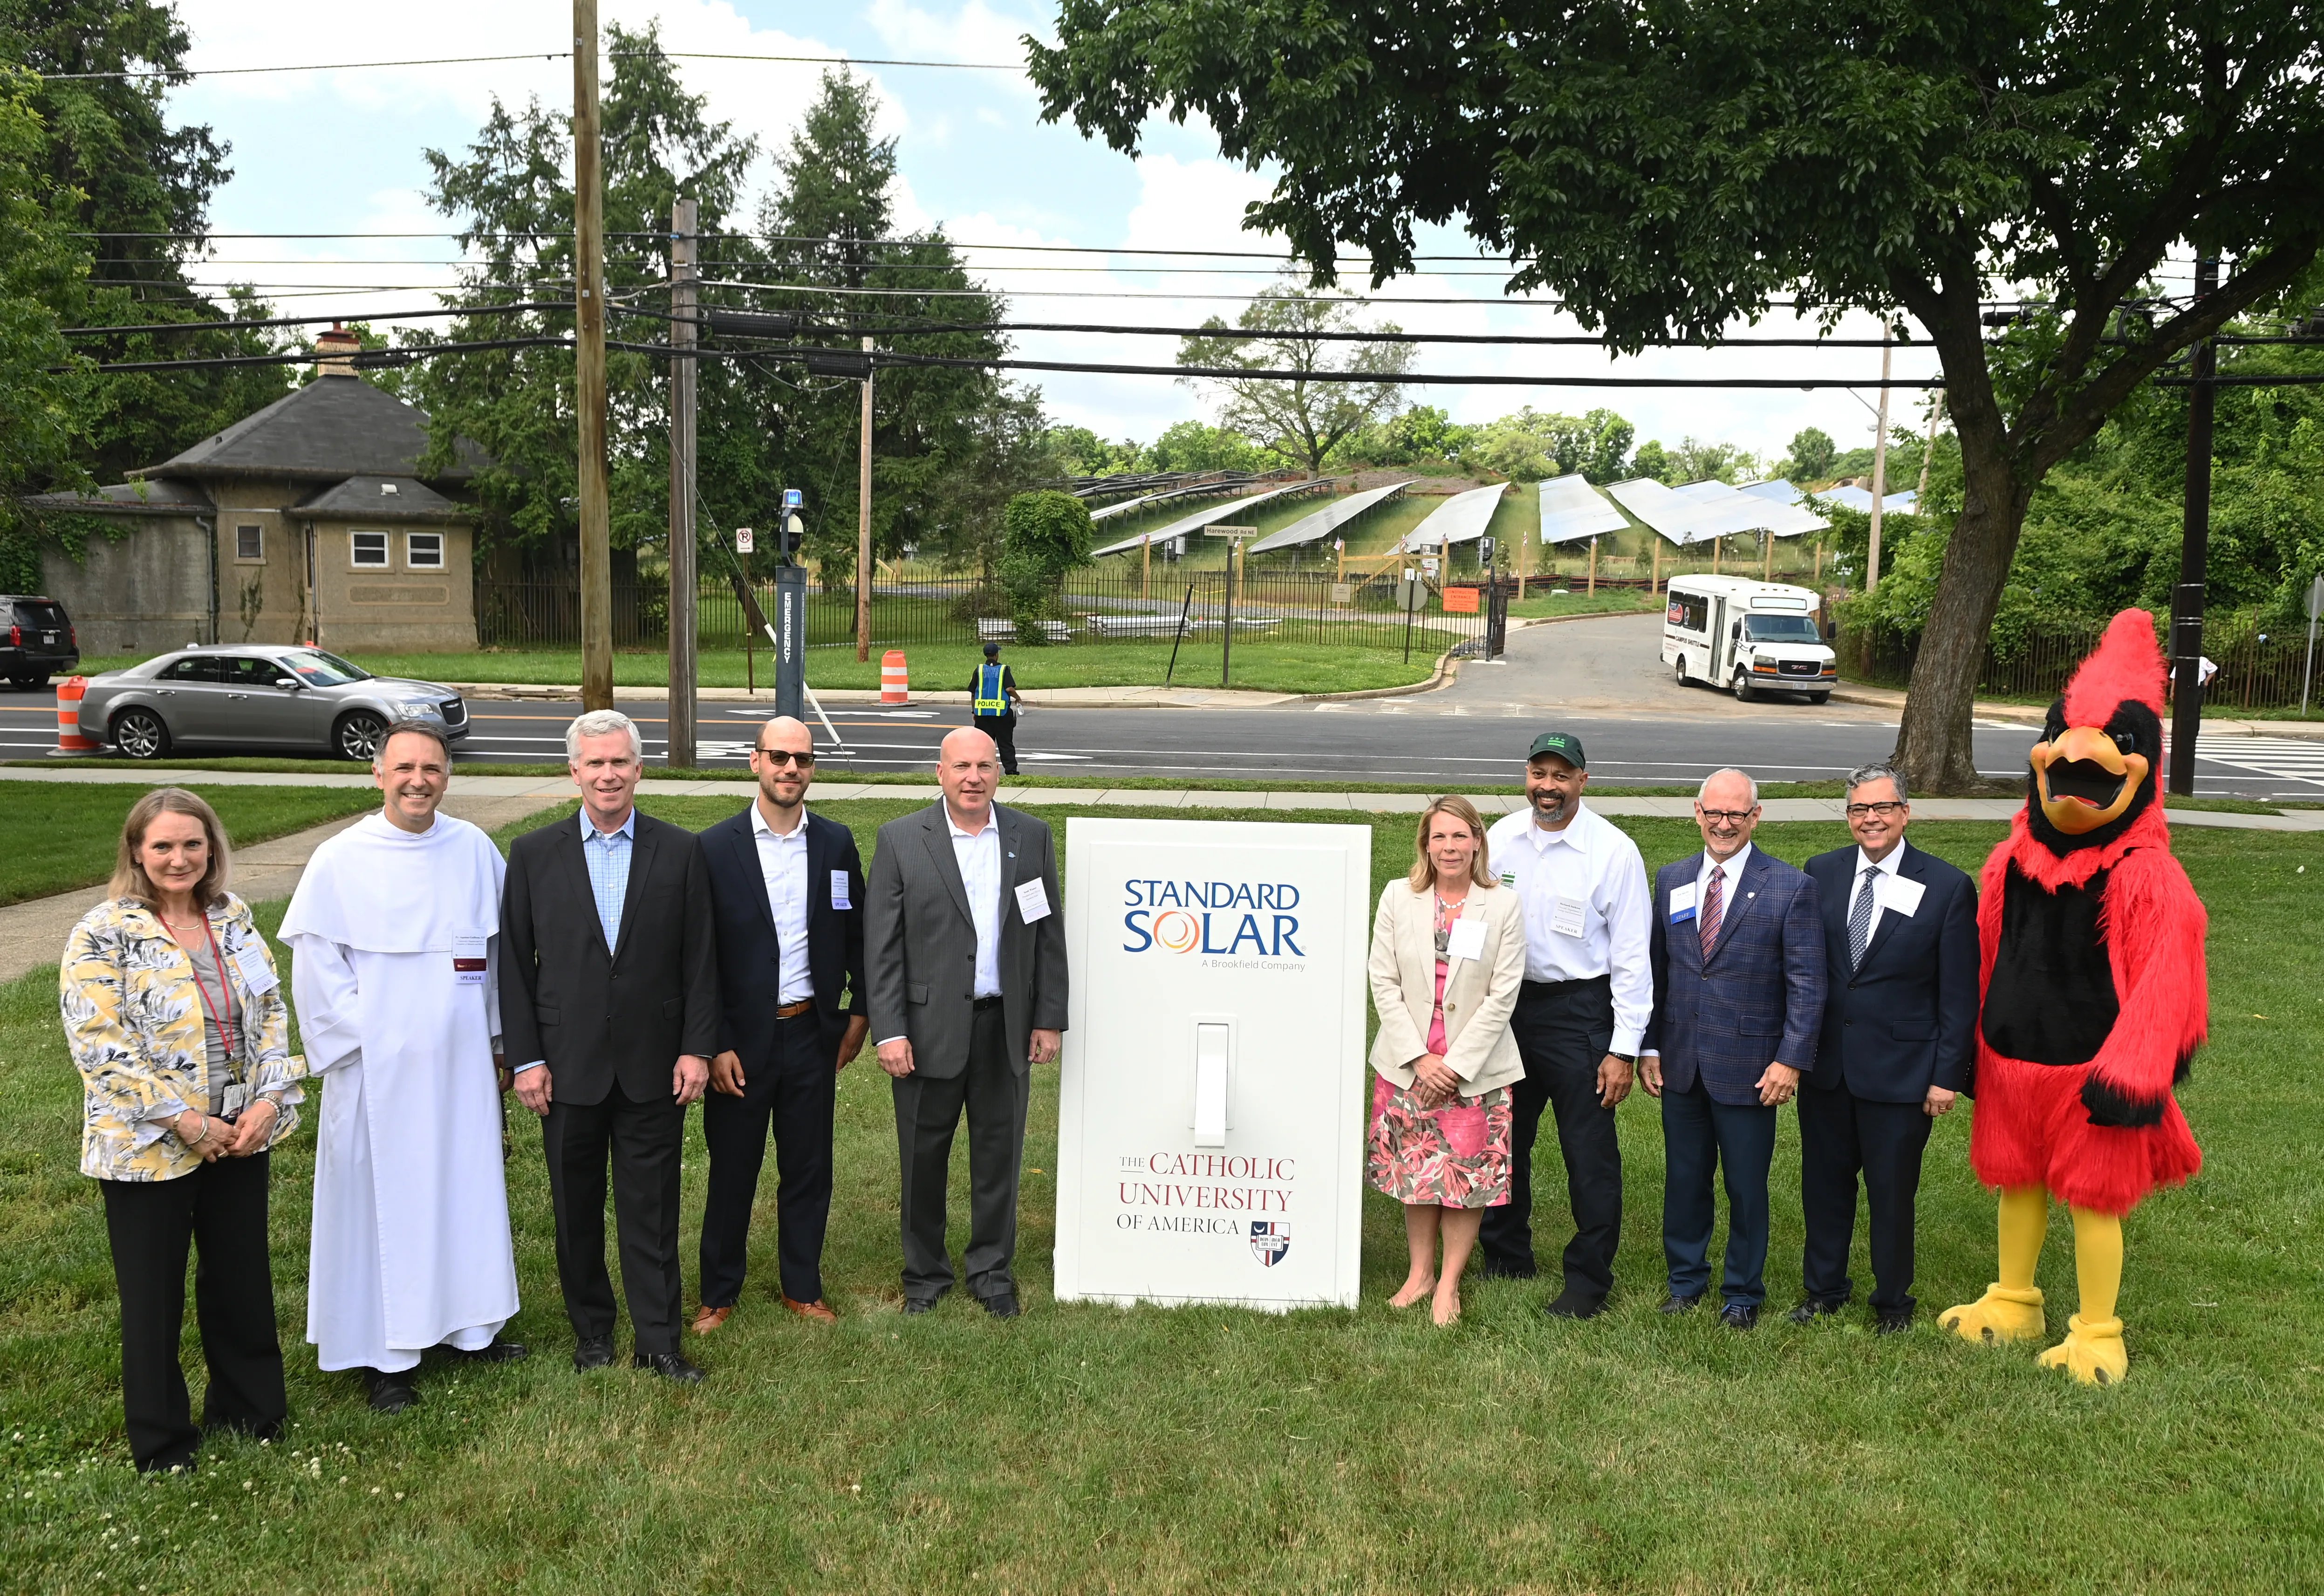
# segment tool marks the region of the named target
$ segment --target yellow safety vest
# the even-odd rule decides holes
[[[973,715],[982,717],[1004,717],[1010,713],[1004,691],[1004,667],[997,665],[982,665],[978,668],[978,687],[973,702]]]

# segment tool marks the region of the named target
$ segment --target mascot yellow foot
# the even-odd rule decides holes
[[[2122,1337],[2122,1323],[2119,1317],[2088,1323],[2081,1315],[2071,1316],[2066,1339],[2042,1353],[2038,1361],[2044,1367],[2067,1369],[2081,1383],[2104,1386],[2120,1382],[2126,1374],[2127,1358]]]
[[[2033,1287],[2010,1287],[1997,1282],[1976,1302],[1949,1309],[1939,1319],[1940,1325],[1969,1340],[1999,1343],[2039,1339],[2046,1330],[2041,1291]]]

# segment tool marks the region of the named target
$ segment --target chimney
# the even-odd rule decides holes
[[[354,377],[356,374],[351,358],[361,347],[359,338],[336,321],[330,329],[317,336],[314,341],[317,374],[325,377]]]

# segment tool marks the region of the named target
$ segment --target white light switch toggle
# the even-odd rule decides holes
[[[1224,1024],[1197,1024],[1195,1041],[1194,1145],[1199,1148],[1223,1148],[1226,1144],[1230,1027]]]

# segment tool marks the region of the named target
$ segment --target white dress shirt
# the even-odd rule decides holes
[[[1001,859],[997,816],[989,808],[983,828],[973,834],[959,827],[947,802],[943,805],[954,853],[969,903],[976,936],[974,997],[998,996],[1002,992],[997,955],[1001,921]]]
[[[1706,901],[1711,876],[1714,866],[1723,870],[1721,926],[1723,934],[1725,917],[1733,910],[1733,895],[1752,851],[1752,845],[1747,841],[1737,853],[1722,863],[1713,861],[1707,848],[1702,851],[1696,881],[1698,926],[1702,907]]]
[[[1843,918],[1843,926],[1853,917],[1857,896],[1868,889],[1862,873],[1868,869],[1876,869],[1893,880],[1896,879],[1907,845],[1902,838],[1883,861],[1873,861],[1859,844],[1848,909],[1848,918]],[[1876,893],[1867,936],[1868,946],[1871,937],[1877,933],[1884,909]]]
[[[807,824],[803,805],[796,826],[787,834],[773,831],[756,800],[751,806],[752,832],[763,882],[778,940],[779,966],[779,1003],[787,1006],[813,997],[808,944],[809,890]]]
[[[1488,831],[1489,859],[1494,871],[1517,891],[1523,908],[1526,938],[1526,980],[1545,983],[1610,977],[1614,1028],[1611,1052],[1636,1054],[1651,1012],[1654,997],[1648,952],[1651,900],[1640,850],[1627,834],[1576,800],[1572,818],[1555,831],[1538,826],[1530,808],[1503,817]],[[1563,899],[1569,917],[1578,904],[1582,927],[1578,936],[1556,930]]]

